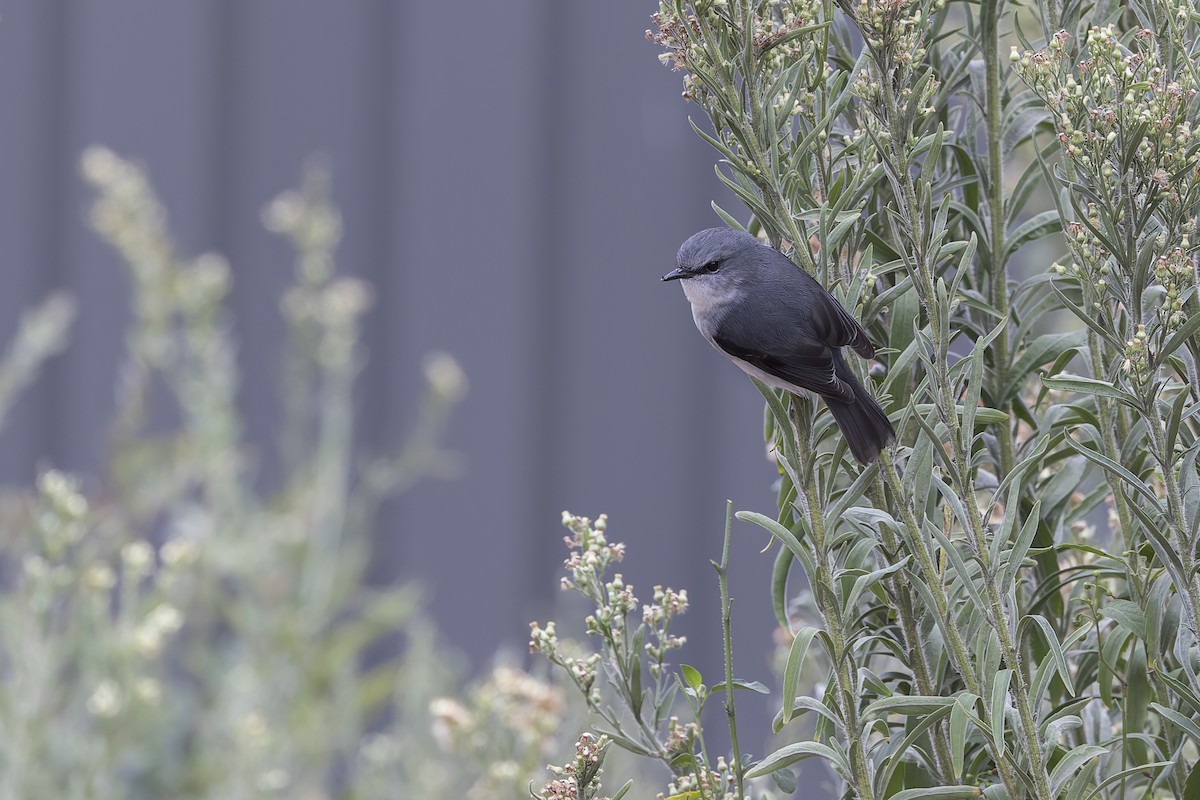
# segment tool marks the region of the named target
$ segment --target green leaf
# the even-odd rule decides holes
[[[771,583],[772,589],[772,603],[778,625],[782,628],[790,627],[787,612],[787,582],[794,556],[786,547],[779,547],[773,566]]]
[[[1013,531],[1019,515],[1015,513],[1004,513],[1000,527],[993,535],[989,550],[991,561],[1002,566],[1001,554],[1006,545],[1010,544]],[[1004,508],[1019,508],[1013,503],[1019,503],[1022,483],[1020,473],[1014,475],[1008,489]],[[993,505],[985,510],[985,515],[990,515],[1004,496],[999,488],[994,494],[992,500]],[[1019,468],[1013,471],[1018,472]]]
[[[910,556],[906,556],[894,563],[857,578],[845,601],[845,608],[853,608],[861,593],[884,578],[903,568],[910,561]]]
[[[1011,193],[1005,203],[1006,217],[1011,224],[1027,205],[1029,196],[1042,185],[1038,178],[1040,173],[1044,179],[1049,174],[1042,169],[1045,159],[1058,149],[1059,145],[1056,139],[1051,139],[1041,150],[1037,157],[1028,164],[1014,185]],[[1062,219],[1062,206],[1056,203],[1056,209]],[[1010,152],[1009,148],[1005,148],[1005,152]],[[1054,184],[1052,178],[1050,186]]]
[[[757,62],[760,68],[771,62],[761,58],[761,56],[773,49],[802,36],[824,29],[830,26],[833,22],[828,21],[824,22],[812,24],[789,30],[787,33],[777,39],[770,40],[759,52],[760,57]]]
[[[956,404],[954,408],[956,415],[963,419],[963,430],[969,434],[973,432],[973,428],[977,425],[1001,424],[1007,422],[1010,418],[1009,414],[1001,410],[985,406],[972,406],[968,404]],[[915,405],[915,410],[924,415],[936,410],[936,405],[928,403],[923,403]]]
[[[1174,765],[1174,761],[1158,761],[1150,763],[1141,764],[1122,770],[1107,777],[1093,788],[1083,800],[1092,800],[1100,795],[1105,787],[1127,778],[1156,769],[1160,769]],[[1193,784],[1193,780],[1200,773],[1200,769],[1192,768],[1182,800],[1200,800],[1200,779]]]
[[[783,685],[783,703],[782,708],[783,720],[785,724],[791,720],[794,711],[793,705],[798,693],[799,675],[812,638],[818,633],[818,628],[807,626],[798,631],[792,643],[784,672]]]
[[[974,428],[976,418],[985,419],[978,413],[983,387],[983,375],[985,363],[985,353],[995,339],[1008,328],[1009,320],[1005,318],[998,322],[986,336],[980,338],[974,343],[970,356],[970,379],[966,387],[961,412],[962,424],[961,439],[964,452],[971,453],[975,434]],[[1003,423],[1008,421],[1008,415],[1001,413],[1001,419],[997,421]]]
[[[914,155],[928,140],[928,150],[921,168],[921,185],[931,186],[933,182],[934,172],[939,160],[940,152],[946,134],[943,126],[939,123],[937,130],[934,134],[920,141],[914,149]]]
[[[1037,500],[1029,512],[1018,537],[1012,548],[1005,557],[1000,576],[999,583],[1001,591],[1007,592],[1013,584],[1017,571],[1020,567],[1035,537],[1040,519],[1041,500]],[[1017,507],[1015,506],[1006,511],[1010,515],[1016,516]],[[1017,499],[1010,496],[1010,500]]]
[[[771,773],[772,779],[777,787],[786,794],[791,794],[795,792],[797,785],[796,775],[791,770],[785,769],[781,769]]]
[[[1179,430],[1185,416],[1191,416],[1200,410],[1200,406],[1192,406],[1189,412],[1185,413],[1184,409],[1188,406],[1192,394],[1185,389],[1180,389],[1170,404],[1167,416],[1167,432],[1165,448],[1166,452],[1170,453],[1174,452]]]
[[[999,262],[1003,263],[1025,243],[1062,230],[1062,222],[1057,210],[1049,210],[1040,213],[1018,225],[1006,237],[1005,247]]]
[[[949,707],[955,703],[955,698],[951,697],[931,695],[927,696],[917,695],[895,695],[890,697],[886,697],[872,702],[863,711],[863,720],[882,719],[891,714],[895,714],[903,716],[923,716]]]
[[[1040,125],[1051,125],[1051,116],[1041,99],[1034,96],[1032,103],[1025,104],[1021,107],[1014,103],[1019,109],[1018,113],[1013,114],[1015,108],[1006,108],[1005,113],[1006,122],[1003,135],[1002,152],[1008,154],[1032,135]]]
[[[697,693],[702,685],[702,677],[700,672],[690,665],[685,664],[681,664],[680,668],[685,686]]]
[[[905,737],[884,761],[877,776],[879,786],[892,787],[904,772],[905,768],[903,759],[912,752],[918,740],[925,735],[930,728],[939,723],[950,713],[950,705],[946,705],[940,710],[925,716],[914,724],[910,723]]]
[[[1200,331],[1200,314],[1194,314],[1177,330],[1171,336],[1155,355],[1154,363],[1156,367],[1162,364],[1166,358],[1177,350],[1191,337]]]
[[[1013,673],[1013,669],[1005,668],[998,671],[992,683],[990,709],[993,741],[997,751],[1003,753],[1004,749],[1004,736],[1006,721],[1007,693]]]
[[[638,631],[634,636],[633,644],[629,653],[627,670],[629,675],[629,683],[628,687],[630,707],[636,714],[641,712],[644,696],[642,681],[642,670],[641,655],[643,651],[643,645],[645,626],[639,626]]]
[[[978,786],[964,785],[907,789],[890,797],[889,800],[921,800],[921,798],[932,798],[944,800],[954,800],[960,798],[977,798],[982,796],[982,791]]]
[[[1073,749],[1064,756],[1055,766],[1050,774],[1051,796],[1057,796],[1065,783],[1069,780],[1090,761],[1108,752],[1106,748],[1093,745],[1084,744]]]
[[[714,171],[720,182],[727,187],[760,219],[771,219],[770,212],[754,190],[745,186],[737,180],[726,175],[719,166],[715,164]]]
[[[734,689],[739,689],[748,690],[759,694],[768,695],[771,693],[769,688],[760,682],[734,678],[733,683]],[[714,694],[725,691],[727,685],[723,682],[714,685],[710,688],[709,693]]]
[[[1171,722],[1184,733],[1191,737],[1195,743],[1200,744],[1200,726],[1188,716],[1186,716],[1179,712],[1155,702],[1151,702],[1149,707]]]
[[[1045,617],[1039,614],[1025,615],[1022,621],[1029,620],[1036,624],[1041,631],[1050,650],[1050,654],[1054,661],[1059,675],[1068,692],[1072,695],[1076,694],[1073,682],[1062,647],[1053,628]]]
[[[1123,349],[1123,343],[1115,336],[1111,330],[1107,329],[1096,320],[1093,315],[1079,306],[1058,286],[1057,282],[1051,281],[1050,285],[1061,303],[1103,340],[1110,344],[1113,348],[1119,351]]]
[[[1059,508],[1059,504],[1069,499],[1080,488],[1084,476],[1090,466],[1086,459],[1079,456],[1067,458],[1051,479],[1043,485],[1039,493],[1043,504],[1052,513]]]
[[[640,756],[651,756],[650,752],[640,745],[614,730],[601,726],[595,728],[596,733],[604,735],[623,749]]]
[[[1003,389],[1005,399],[1020,391],[1025,379],[1037,367],[1053,361],[1066,352],[1077,350],[1086,345],[1087,337],[1085,331],[1077,330],[1064,333],[1051,333],[1040,335],[1022,349],[1007,373],[1009,378]]]
[[[714,201],[709,204],[713,210],[725,223],[729,228],[736,230],[744,230],[743,226],[731,215],[727,212]]]
[[[1066,373],[1061,373],[1055,376],[1042,375],[1041,380],[1044,385],[1052,389],[1075,392],[1088,395],[1101,396],[1116,400],[1140,412],[1141,406],[1137,398],[1108,382]]]
[[[777,770],[785,768],[808,758],[817,757],[825,760],[834,765],[839,765],[842,760],[834,750],[826,745],[813,741],[803,741],[784,746],[769,755],[746,772],[745,777],[749,779],[765,776]]]
[[[1180,699],[1187,703],[1191,708],[1193,714],[1200,714],[1200,699],[1193,692],[1190,687],[1173,677],[1165,671],[1159,671],[1158,675],[1170,688],[1176,692]]]
[[[1149,501],[1152,508],[1161,513],[1161,506],[1157,497],[1145,483],[1123,466],[1114,462],[1106,456],[1076,441],[1070,437],[1066,437],[1063,441],[1069,446],[1106,470],[1117,475],[1127,487],[1139,493]]]
[[[832,725],[834,729],[840,732],[844,730],[844,724],[836,713],[836,709],[832,709],[817,699],[806,696],[801,696],[796,699],[792,706],[791,713],[792,719],[796,719],[802,712],[812,712],[817,714]],[[776,714],[772,724],[772,731],[777,734],[782,730],[784,724],[783,719],[783,710]]]
[[[1200,800],[1200,761],[1192,767],[1185,785],[1183,796],[1181,800]],[[1157,762],[1169,765],[1173,762]]]
[[[987,609],[987,604],[980,593],[981,587],[979,580],[978,572],[971,569],[953,542],[946,537],[939,524],[928,524],[926,530],[931,533],[942,549],[954,572],[958,577],[962,590],[966,592],[971,601],[971,606],[976,609]]]
[[[1145,618],[1141,608],[1137,603],[1129,600],[1118,599],[1111,600],[1100,608],[1100,615],[1113,621],[1125,628],[1141,639],[1146,639],[1146,629]]]
[[[959,696],[951,708],[950,725],[950,737],[952,768],[954,776],[961,778],[963,774],[963,770],[967,735],[967,728],[968,720],[971,715],[970,709],[964,705],[963,696]]]
[[[1115,703],[1113,688],[1117,677],[1112,666],[1118,664],[1121,654],[1133,633],[1119,625],[1115,625],[1105,636],[1097,664],[1097,682],[1099,686],[1101,701],[1109,708],[1113,708]]]
[[[1150,683],[1148,666],[1145,657],[1145,649],[1136,643],[1131,650],[1126,673],[1128,682],[1125,689],[1123,727],[1126,733],[1144,731],[1146,727],[1149,707],[1155,692]],[[1148,760],[1148,753],[1145,743],[1133,738],[1128,745],[1132,759],[1138,761]]]
[[[617,792],[617,793],[613,795],[611,800],[622,800],[626,796],[633,786],[633,780],[629,779]]]
[[[902,479],[903,485],[912,501],[914,511],[918,520],[924,520],[929,502],[929,493],[933,468],[933,453],[934,443],[930,436],[919,436],[910,454]],[[914,416],[921,417],[920,412]]]
[[[765,529],[777,538],[798,557],[803,559],[806,554],[798,538],[789,530],[773,519],[757,512],[739,511],[735,515],[739,520],[751,522]]]

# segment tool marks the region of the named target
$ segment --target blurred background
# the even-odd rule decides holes
[[[255,480],[268,490],[277,482],[282,293],[292,280],[290,248],[262,226],[262,209],[275,195],[298,184],[305,160],[317,153],[328,167],[345,232],[336,254],[340,270],[370,283],[373,301],[363,325],[367,359],[355,394],[355,438],[363,455],[402,443],[417,419],[425,354],[444,349],[460,362],[471,389],[452,415],[445,441],[460,463],[456,476],[423,482],[381,509],[370,578],[377,584],[415,580],[442,638],[479,673],[499,650],[524,653],[529,623],[560,611],[561,511],[609,515],[610,537],[628,543],[625,577],[647,597],[654,582],[688,589],[692,605],[680,628],[690,641],[677,658],[713,675],[720,671],[719,604],[711,558],[719,558],[725,504],[772,514],[774,470],[764,457],[761,399],[752,385],[698,336],[678,286],[659,284],[680,242],[695,230],[720,224],[709,201],[746,216],[713,177],[714,154],[690,131],[679,75],[664,69],[643,33],[657,4],[646,2],[569,3],[550,0],[444,3],[385,0],[106,0],[3,0],[0,11],[0,342],[12,340],[20,313],[55,290],[67,290],[79,305],[68,348],[48,363],[0,429],[0,480],[27,485],[47,466],[90,477],[103,473],[118,395],[114,389],[130,316],[128,279],[116,254],[87,225],[92,192],[79,177],[79,157],[89,144],[103,145],[144,165],[169,214],[169,225],[183,256],[218,251],[232,264],[229,304],[241,376],[237,396]],[[773,558],[760,531],[740,525],[731,562],[738,675],[768,682],[774,623],[767,586]],[[766,731],[772,700],[746,695],[747,731]],[[744,746],[762,754],[766,742],[750,740]]]

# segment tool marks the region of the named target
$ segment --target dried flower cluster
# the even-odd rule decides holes
[[[560,688],[518,669],[502,666],[494,669],[487,679],[476,685],[461,699],[446,697],[436,698],[430,705],[434,736],[443,750],[468,763],[484,765],[484,769],[468,791],[468,796],[485,800],[498,796],[517,796],[541,766],[543,759],[553,751],[565,712],[565,699]]]
[[[867,47],[876,54],[878,60],[905,68],[920,63],[926,54],[925,39],[929,29],[929,13],[944,8],[944,0],[857,0],[839,0],[838,6],[862,33]]]
[[[696,751],[699,728],[693,724],[682,725],[671,713],[681,684],[665,659],[670,652],[684,646],[685,638],[669,631],[674,621],[688,609],[687,591],[655,585],[651,602],[641,606],[641,619],[635,619],[640,601],[619,572],[610,578],[607,572],[625,557],[625,545],[608,539],[607,518],[602,515],[595,520],[563,512],[562,523],[571,533],[563,539],[571,553],[564,563],[567,572],[561,588],[574,590],[587,598],[592,607],[585,620],[586,633],[599,643],[595,651],[580,653],[575,643],[560,640],[555,622],[531,623],[530,649],[560,666],[584,697],[590,711],[604,721],[607,735],[624,749],[659,760],[677,772],[691,768],[677,759],[690,758],[697,771],[703,769]],[[559,781],[546,785],[545,797],[574,797],[583,790],[561,775]]]
[[[714,74],[729,71],[732,67],[720,60],[721,39],[744,24],[744,18],[728,0],[702,0],[686,3],[675,0],[663,0],[652,19],[658,30],[646,30],[646,38],[665,50],[658,59],[673,70],[685,72],[683,97],[711,109],[716,101]],[[809,88],[813,80],[825,73],[824,54],[818,52],[823,4],[818,0],[776,0],[772,2],[755,3],[750,21],[756,68],[768,76],[776,76],[800,66],[809,68],[799,81],[793,81],[799,88],[787,109],[793,117],[811,109],[812,93]],[[780,95],[776,109],[785,108],[785,99]]]
[[[609,543],[606,537],[607,517],[603,514],[594,521],[564,512],[563,523],[572,533],[563,540],[571,551],[564,564],[568,574],[561,579],[561,588],[575,590],[594,604],[594,610],[585,619],[587,634],[597,637],[609,648],[618,653],[626,653],[639,642],[650,657],[649,670],[656,679],[663,677],[667,652],[684,646],[687,638],[668,632],[671,622],[687,610],[687,591],[654,586],[654,603],[642,606],[642,626],[630,632],[630,615],[638,608],[638,598],[619,572],[606,582],[605,576],[609,568],[623,559],[625,551],[624,543]],[[600,693],[595,683],[603,656],[596,652],[576,657],[560,646],[555,623],[551,621],[544,626],[531,622],[530,651],[544,655],[567,671],[592,706],[600,702]]]
[[[652,675],[658,677],[662,672],[665,657],[670,650],[679,649],[686,643],[686,637],[668,633],[668,629],[672,619],[684,613],[688,606],[686,590],[677,591],[657,585],[654,588],[654,603],[643,606],[643,621],[648,627],[656,643],[648,642],[644,647],[652,659],[649,668]]]
[[[666,800],[673,797],[684,796],[712,797],[718,800],[746,800],[737,796],[734,773],[724,756],[719,756],[715,768],[676,776],[669,784],[665,792],[661,792],[656,795],[657,800]]]
[[[599,796],[602,787],[600,780],[603,773],[602,767],[606,751],[610,744],[608,737],[602,735],[598,737],[586,732],[580,735],[575,747],[576,752],[574,761],[561,767],[552,765],[546,768],[557,777],[544,785],[541,793],[534,792],[532,796],[538,800],[608,800]]]
[[[904,147],[912,128],[936,110],[929,105],[938,88],[938,81],[921,66],[926,54],[926,38],[930,33],[929,16],[944,8],[943,0],[840,0],[838,5],[859,31],[872,55],[871,66],[859,74],[852,88],[867,113],[862,118],[863,128],[856,129],[850,141],[858,141],[868,132],[881,143],[887,144],[894,138],[901,138],[897,146]],[[900,117],[908,121],[908,129],[894,131],[893,126]]]
[[[1194,231],[1196,210],[1200,207],[1200,139],[1193,130],[1198,83],[1194,68],[1174,69],[1163,60],[1166,49],[1186,54],[1183,41],[1161,41],[1150,29],[1140,29],[1122,37],[1112,24],[1090,28],[1083,44],[1086,56],[1073,67],[1072,38],[1065,30],[1055,33],[1044,49],[1010,53],[1016,71],[1052,111],[1060,146],[1086,200],[1080,220],[1067,225],[1068,242],[1076,264],[1069,270],[1054,264],[1055,272],[1078,277],[1087,304],[1111,330],[1126,332],[1121,367],[1135,385],[1145,385],[1152,377],[1153,350],[1185,323],[1185,298],[1196,279],[1195,256],[1188,233]],[[1153,298],[1154,308],[1142,310],[1146,280],[1154,280],[1161,289]],[[1154,266],[1144,278],[1142,274],[1151,262]]]

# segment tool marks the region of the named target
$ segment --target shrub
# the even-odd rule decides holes
[[[708,121],[693,127],[720,154],[717,177],[748,209],[745,217],[713,205],[726,224],[758,234],[831,289],[881,344],[878,364],[862,373],[896,425],[900,440],[875,463],[859,468],[819,405],[759,385],[767,404],[767,436],[780,469],[778,510],[739,513],[779,541],[772,592],[778,621],[792,636],[775,728],[791,740],[757,761],[735,750],[718,758],[705,749],[701,725],[679,741],[655,690],[638,692],[644,654],[603,634],[598,663],[613,685],[592,702],[612,740],[660,759],[674,769],[678,797],[742,798],[746,779],[771,775],[782,790],[795,788],[792,764],[815,757],[829,766],[846,798],[989,797],[1000,798],[1189,797],[1200,791],[1200,591],[1196,559],[1200,522],[1197,272],[1200,261],[1197,11],[1191,3],[946,3],[942,0],[665,0],[648,33]],[[685,667],[672,683],[688,700],[713,693]],[[806,608],[789,582],[798,563],[810,588]],[[815,662],[827,673],[819,683],[800,680]],[[733,676],[722,682],[733,728]]]
[[[359,323],[370,297],[365,284],[335,274],[333,252],[341,229],[320,172],[310,171],[300,191],[286,193],[268,207],[265,221],[297,249],[295,282],[281,303],[288,328],[281,492],[256,492],[236,403],[235,341],[222,304],[231,286],[231,270],[219,256],[183,259],[169,239],[164,214],[139,167],[94,148],[84,157],[84,175],[97,192],[91,221],[127,264],[133,310],[107,474],[86,480],[51,469],[41,472],[34,490],[8,489],[0,500],[0,576],[5,592],[0,619],[0,795],[7,797],[392,797],[409,790],[421,796],[460,791],[475,765],[461,758],[455,771],[429,735],[431,699],[454,688],[452,669],[421,618],[414,588],[365,585],[375,509],[381,498],[425,475],[444,473],[451,463],[437,442],[448,412],[466,386],[452,358],[438,354],[427,361],[421,427],[395,455],[378,455],[359,470],[352,461],[352,387],[360,364]],[[43,361],[64,344],[72,303],[56,295],[27,317],[0,368],[0,410]],[[403,631],[406,645],[388,658],[374,644]],[[163,424],[163,403],[171,405],[179,422]]]

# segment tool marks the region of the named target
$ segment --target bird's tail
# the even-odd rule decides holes
[[[840,352],[835,352],[835,375],[853,389],[854,401],[845,402],[832,398],[824,398],[845,438],[852,454],[863,465],[870,463],[877,457],[882,448],[895,439],[895,432],[884,410],[854,375],[842,358]]]

